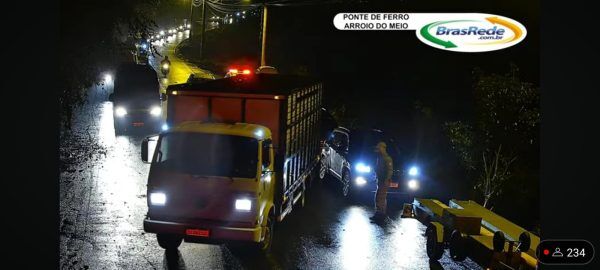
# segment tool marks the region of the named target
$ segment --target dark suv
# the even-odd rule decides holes
[[[109,96],[109,100],[113,102],[114,121],[115,133],[119,135],[130,131],[143,129],[148,130],[152,133],[159,132],[163,121],[162,105],[161,102],[165,96],[160,94],[158,77],[154,69],[147,65],[140,65],[129,63],[120,65],[116,73],[113,93]]]
[[[374,129],[364,129],[350,130],[343,127],[339,127],[334,129],[323,146],[320,165],[319,178],[324,179],[329,175],[342,182],[342,194],[345,196],[374,191],[377,189],[377,180],[375,171],[376,167],[377,155],[374,151],[376,144],[381,140],[387,143],[387,153],[392,157],[394,165],[394,171],[388,194],[405,194],[414,196],[420,187],[421,177],[421,173],[418,167],[413,164],[407,164],[407,160],[406,153],[401,153],[394,141],[385,137],[382,131]]]

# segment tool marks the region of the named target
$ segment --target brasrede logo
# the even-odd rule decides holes
[[[429,23],[417,30],[417,37],[423,42],[433,47],[450,51],[465,52],[482,52],[503,49],[515,45],[523,40],[526,35],[526,30],[524,26],[516,21],[505,17],[494,15],[472,14],[471,18],[467,18],[459,20],[442,20]]]

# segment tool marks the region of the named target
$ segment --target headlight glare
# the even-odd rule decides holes
[[[162,111],[162,110],[159,106],[155,106],[150,109],[150,114],[154,116],[160,116],[160,115]]]
[[[355,178],[355,181],[356,185],[361,186],[365,185],[367,182],[367,181],[364,177],[360,176],[359,176]]]
[[[252,203],[250,199],[237,199],[235,202],[235,209],[237,210],[246,211],[250,211]]]
[[[419,182],[417,180],[411,179],[413,180],[409,180],[408,185],[408,186],[411,190],[415,190],[419,188]]]
[[[126,114],[127,116],[127,110],[125,108],[121,107],[117,107],[115,110],[115,112],[116,116],[121,117],[125,116]]]
[[[414,166],[410,168],[408,172],[410,176],[417,176],[419,173],[419,171],[418,167]]]
[[[150,201],[151,205],[162,206],[166,204],[166,194],[161,192],[154,192],[150,194]]]
[[[371,171],[371,167],[366,165],[363,163],[358,163],[355,167],[355,168],[358,172],[365,173],[370,173]]]

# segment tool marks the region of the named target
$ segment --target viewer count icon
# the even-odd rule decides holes
[[[537,249],[539,252],[537,257],[541,264],[556,265],[584,265],[590,263],[594,257],[594,248],[590,242],[586,240],[580,240],[576,239],[570,240],[554,239],[556,240],[544,240],[540,242]]]
[[[563,255],[561,251],[560,252],[560,248],[557,247],[552,255],[552,257],[559,257],[559,258],[563,257]]]

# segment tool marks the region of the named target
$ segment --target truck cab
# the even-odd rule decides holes
[[[191,242],[210,243],[236,242],[240,241],[254,243],[264,250],[270,247],[275,219],[273,210],[274,186],[276,176],[274,170],[274,154],[272,144],[272,135],[270,129],[261,125],[242,123],[206,123],[192,121],[182,123],[159,135],[153,152],[149,149],[150,137],[142,142],[142,160],[151,164],[148,181],[147,194],[148,212],[144,224],[144,231],[151,233],[156,233],[159,245],[167,250],[177,248],[183,240]]]

